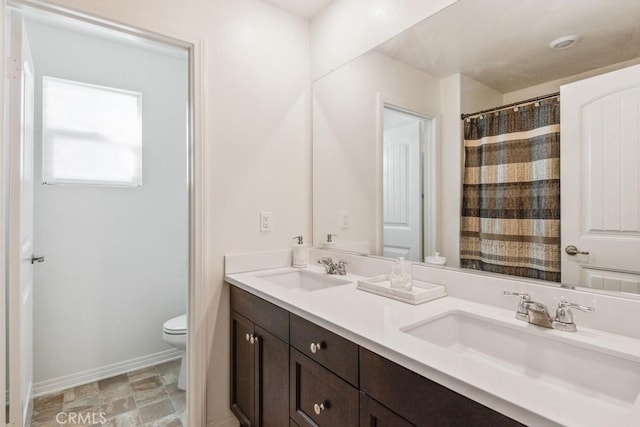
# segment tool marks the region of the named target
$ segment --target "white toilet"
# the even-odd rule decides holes
[[[166,321],[163,325],[163,337],[164,341],[180,350],[186,350],[187,328],[187,315],[181,315]],[[182,390],[186,390],[186,363],[185,356],[183,356],[178,380],[178,388]]]

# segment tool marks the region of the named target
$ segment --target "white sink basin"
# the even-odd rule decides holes
[[[558,398],[562,399],[562,393],[567,391],[607,401],[617,406],[632,407],[640,392],[640,360],[628,359],[607,353],[605,342],[601,348],[573,340],[570,332],[558,332],[524,324],[516,326],[496,319],[487,318],[464,312],[448,312],[440,316],[401,328],[403,332],[456,353],[461,360],[472,360],[499,369],[527,377],[532,381],[542,382],[558,392]]]
[[[351,281],[331,275],[314,272],[306,270],[291,271],[272,273],[268,273],[257,276],[264,280],[282,287],[295,290],[302,292],[310,292],[334,287],[351,283]]]

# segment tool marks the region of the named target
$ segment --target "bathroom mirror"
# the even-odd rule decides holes
[[[562,85],[640,63],[640,8],[636,0],[604,1],[560,1],[460,0],[452,5],[361,56],[313,82],[313,244],[317,247],[381,256],[404,256],[417,262],[437,251],[448,260],[447,266],[459,267],[460,214],[463,162],[462,125],[460,114],[489,109],[559,91]],[[388,149],[387,134],[406,131],[414,128],[418,146]],[[389,227],[408,231],[419,249],[412,253],[404,244],[396,244],[387,236]],[[555,38],[577,34],[578,42],[570,49],[553,49],[548,46]],[[413,166],[399,167],[409,175],[397,177],[389,174],[391,159],[412,159]],[[402,197],[389,195],[389,187],[404,188]],[[418,206],[417,219],[411,220],[410,205]],[[414,175],[413,188],[408,182],[410,173]],[[394,121],[387,112],[397,113]]]

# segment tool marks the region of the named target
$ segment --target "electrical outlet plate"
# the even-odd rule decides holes
[[[348,228],[349,226],[349,211],[342,211],[341,214],[341,228]]]
[[[271,232],[272,230],[272,212],[268,211],[264,211],[260,212],[260,231],[263,232]]]

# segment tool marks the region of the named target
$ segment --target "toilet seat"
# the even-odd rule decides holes
[[[163,325],[163,333],[170,335],[186,335],[187,331],[187,318],[186,314],[171,319],[166,321]]]

